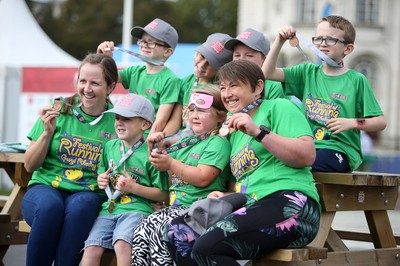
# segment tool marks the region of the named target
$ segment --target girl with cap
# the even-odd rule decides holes
[[[108,112],[115,113],[115,128],[118,138],[106,143],[101,159],[97,178],[99,187],[106,190],[109,200],[103,204],[100,212],[86,241],[81,266],[100,265],[102,255],[106,249],[114,249],[118,265],[130,265],[133,233],[138,224],[146,217],[153,212],[152,202],[165,200],[168,196],[168,177],[166,172],[156,170],[147,158],[147,145],[143,137],[144,131],[150,127],[154,118],[154,109],[151,103],[143,96],[132,94],[128,94]]]
[[[102,113],[113,107],[107,96],[114,90],[118,77],[117,65],[111,57],[100,54],[89,54],[82,62],[79,68],[76,86],[77,94],[67,98],[60,98],[54,101],[54,105],[44,107],[39,118],[27,136],[31,142],[25,154],[25,167],[28,172],[34,172],[22,201],[22,212],[24,218],[31,228],[28,240],[26,265],[59,265],[79,265],[81,257],[80,252],[105,199],[104,191],[97,186],[97,171],[101,153],[106,142],[115,137],[115,131],[113,125],[114,115]]]
[[[168,171],[170,175],[169,204],[170,206],[159,210],[151,215],[140,224],[136,230],[133,241],[133,265],[143,266],[148,265],[172,265],[172,259],[162,239],[161,230],[168,221],[186,212],[192,203],[201,198],[206,198],[209,193],[215,190],[226,191],[228,186],[229,160],[230,145],[226,138],[218,136],[218,131],[226,117],[226,110],[220,98],[219,88],[215,85],[209,84],[197,89],[192,92],[189,104],[189,124],[195,135],[183,138],[168,148],[152,151],[150,155],[150,161],[155,168],[161,171]],[[157,142],[161,145],[164,134],[160,132],[149,135],[148,140]]]
[[[216,74],[219,68],[226,63],[232,60],[232,52],[229,50],[224,48],[225,41],[231,38],[229,35],[222,33],[215,33],[208,36],[206,41],[195,49],[196,53],[194,60],[194,69],[193,73],[185,77],[181,80],[180,95],[180,104],[176,104],[174,108],[173,116],[170,120],[166,128],[178,128],[182,127],[182,129],[188,128],[188,113],[189,111],[187,107],[189,102],[192,89],[201,87],[209,83],[215,83]]]
[[[166,226],[164,236],[176,264],[188,266],[193,265],[240,265],[236,260],[252,259],[274,249],[304,246],[311,242],[316,235],[319,227],[320,211],[319,198],[309,166],[314,162],[315,154],[312,133],[302,112],[294,103],[286,99],[263,100],[264,76],[259,66],[252,62],[244,60],[237,60],[226,64],[219,70],[221,98],[228,111],[232,114],[227,125],[234,130],[229,137],[231,145],[230,164],[232,173],[236,180],[235,191],[244,194],[247,198],[247,205],[222,219],[212,226],[201,236],[184,223],[175,223],[180,217],[172,221],[170,226]],[[213,197],[222,197],[224,192],[213,192]]]
[[[132,93],[145,96],[153,105],[155,109],[155,119],[152,128],[146,131],[145,138],[150,132],[157,131],[163,131],[170,118],[175,105],[179,100],[179,92],[180,80],[173,71],[163,64],[161,65],[146,62],[144,66],[132,66],[119,70],[119,80],[122,84],[124,88]],[[166,62],[173,53],[178,42],[178,33],[170,24],[158,18],[156,18],[144,27],[135,26],[131,31],[131,35],[138,39],[138,43],[141,55],[160,61]],[[110,41],[106,41],[97,46],[97,52],[106,54],[111,56],[114,49],[114,42]],[[166,130],[168,134],[175,134],[180,127],[175,128],[171,128],[171,132]]]

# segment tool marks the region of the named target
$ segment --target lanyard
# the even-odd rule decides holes
[[[136,150],[145,142],[143,138],[142,138],[136,142],[125,154],[124,150],[124,146],[122,141],[121,140],[120,151],[122,156],[117,165],[114,165],[114,163],[112,159],[111,159],[109,163],[110,164],[111,172],[110,173],[114,172],[117,168],[121,166],[135,151]],[[121,194],[121,192],[117,190],[113,193],[112,194],[111,189],[109,185],[105,188],[105,189],[106,194],[110,201],[108,208],[109,212],[113,212],[114,208],[115,201]],[[125,165],[124,168],[125,170]]]
[[[262,98],[258,98],[258,99],[254,101],[245,107],[241,110],[240,109],[239,113],[247,113],[251,110],[260,105],[263,101],[263,99]],[[224,136],[228,135],[230,131],[228,124],[229,119],[225,120],[222,126],[219,131],[219,135]]]
[[[187,138],[186,140],[177,144],[175,144],[163,150],[158,151],[158,153],[163,154],[168,154],[172,152],[174,152],[180,149],[196,144],[205,139],[209,136],[209,133],[204,133],[206,134],[192,136]]]
[[[72,105],[66,102],[65,98],[61,97],[59,97],[54,100],[54,101],[53,107],[58,111],[61,109],[61,105],[59,105],[60,102],[70,107],[74,116],[82,123],[87,123],[92,126],[97,124],[102,118],[104,115],[104,113],[103,113],[94,120],[92,122],[88,122],[76,109],[76,108],[81,107],[82,103],[80,103],[77,105]]]

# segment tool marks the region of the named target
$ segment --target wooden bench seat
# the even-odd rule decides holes
[[[319,265],[330,265],[334,266],[351,265],[400,265],[400,248],[396,248],[400,243],[400,234],[394,235],[388,216],[387,211],[395,208],[398,197],[400,181],[400,175],[381,173],[357,172],[350,173],[313,173],[321,201],[322,209],[319,233],[316,237],[307,247],[300,249],[282,249],[267,253],[260,258],[252,261],[252,266],[277,265],[294,265],[298,266]],[[369,231],[351,230],[332,230],[332,224],[337,211],[363,211],[367,220]],[[344,243],[343,239],[350,240],[373,242],[375,249],[356,251],[350,251]]]
[[[400,234],[394,235],[388,217],[387,210],[394,209],[398,198],[400,179],[398,175],[379,173],[355,172],[351,173],[314,173],[318,191],[321,199],[322,211],[319,231],[315,239],[306,247],[298,249],[280,249],[264,254],[261,258],[250,261],[245,265],[260,266],[268,265],[281,266],[293,265],[300,266],[330,265],[334,266],[351,265],[400,265],[400,249],[396,247],[400,242]],[[348,229],[332,230],[332,223],[337,211],[356,211],[364,211],[370,231],[364,231]],[[372,242],[376,248],[370,250],[350,251],[344,243],[342,239]],[[111,251],[104,254],[101,265],[116,265],[115,254]],[[19,231],[28,232],[31,228],[22,220],[19,224]]]
[[[280,249],[267,253],[260,258],[252,261],[252,266],[257,266],[272,265],[271,261],[291,262],[295,262],[312,260],[327,259],[328,249],[326,248],[322,248],[306,247],[299,249]]]

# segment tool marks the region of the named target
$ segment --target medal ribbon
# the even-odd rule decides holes
[[[145,142],[143,138],[142,138],[136,142],[125,154],[124,150],[124,146],[121,140],[120,151],[122,156],[117,165],[114,165],[114,164],[113,160],[110,160],[110,165],[111,171],[110,173],[114,172],[117,168],[121,166],[141,145]],[[111,200],[110,204],[114,204],[116,198],[118,198],[121,194],[121,192],[117,190],[113,193],[112,194],[111,189],[109,185],[104,189],[107,195],[107,197]]]
[[[83,104],[81,103],[80,103],[77,105],[72,105],[66,102],[64,97],[59,97],[55,99],[55,101],[59,101],[66,105],[70,107],[74,116],[82,123],[87,123],[92,126],[97,124],[102,118],[104,115],[103,113],[94,120],[91,122],[89,122],[75,109],[78,108]]]
[[[159,154],[168,154],[172,152],[174,152],[180,149],[196,144],[201,141],[205,139],[209,136],[209,133],[205,133],[207,134],[198,135],[190,137],[186,140],[180,143],[176,144],[173,145],[163,150],[158,151]]]
[[[322,60],[326,62],[328,64],[333,67],[343,67],[337,63],[322,52],[310,42],[308,41],[298,33],[296,31],[296,35],[300,41],[301,42],[307,46],[310,50]]]

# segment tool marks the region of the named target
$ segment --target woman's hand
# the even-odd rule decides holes
[[[232,128],[236,130],[239,130],[248,135],[253,137],[257,136],[260,132],[259,126],[254,122],[248,114],[244,113],[234,113],[229,120],[228,125]]]
[[[60,113],[57,111],[51,106],[46,106],[42,109],[40,117],[42,121],[44,128],[44,132],[45,132],[50,135],[53,135],[56,125],[56,117],[58,117]]]

